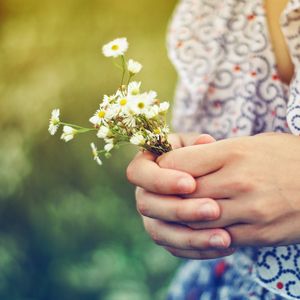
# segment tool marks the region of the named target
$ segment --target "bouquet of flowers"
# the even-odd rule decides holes
[[[142,65],[138,62],[132,59],[126,60],[125,54],[128,49],[128,43],[126,38],[118,38],[103,46],[102,50],[105,57],[120,58],[120,65],[115,61],[115,65],[122,70],[122,76],[120,85],[115,94],[111,95],[105,95],[96,112],[89,120],[92,126],[88,128],[60,121],[60,109],[54,109],[51,115],[49,127],[49,133],[54,136],[61,124],[64,130],[60,138],[66,142],[71,140],[79,134],[95,131],[97,137],[105,142],[102,150],[98,150],[97,146],[91,142],[91,146],[94,159],[99,165],[102,165],[101,154],[108,158],[111,156],[112,149],[117,148],[122,145],[130,143],[136,145],[157,155],[160,155],[172,149],[167,139],[169,129],[166,123],[166,114],[169,108],[169,102],[162,102],[158,99],[155,91],[141,92],[141,82],[132,81],[133,77],[142,70]]]

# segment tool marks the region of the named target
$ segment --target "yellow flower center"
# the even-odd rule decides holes
[[[146,106],[145,105],[143,102],[139,102],[138,104],[138,108],[141,109],[142,109]]]
[[[99,111],[98,114],[99,119],[100,118],[104,118],[105,116],[105,111]]]
[[[53,119],[52,122],[53,125],[58,125],[59,123],[59,119]]]
[[[116,51],[120,48],[119,47],[118,45],[114,45],[110,48],[114,51]]]
[[[161,132],[162,131],[158,128],[154,129],[154,131],[155,134],[160,134]]]
[[[127,104],[127,100],[128,99],[124,98],[122,99],[121,99],[119,103],[120,103],[121,106],[125,106]]]

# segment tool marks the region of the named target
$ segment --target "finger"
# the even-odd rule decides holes
[[[169,247],[164,247],[167,251],[171,253],[173,256],[181,258],[194,259],[199,260],[214,259],[223,257],[231,255],[235,252],[235,249],[231,248],[230,248],[223,250],[208,250],[204,251],[190,250],[183,250],[175,248]]]
[[[220,209],[220,218],[214,221],[194,222],[187,223],[188,226],[194,229],[203,229],[224,228],[235,224],[244,223],[250,223],[251,218],[250,214],[251,208],[249,208],[249,201],[243,199],[239,200],[235,199],[226,199],[224,200],[218,200],[216,201]]]
[[[163,222],[149,218],[145,217],[143,219],[145,228],[155,242],[159,245],[171,247],[179,249],[188,250],[205,250],[213,248],[216,249],[224,249],[229,248],[231,241],[230,235],[226,231],[222,229],[197,230],[193,230],[185,226],[180,225],[172,223]]]
[[[229,177],[221,170],[196,178],[196,187],[195,191],[191,194],[187,195],[183,195],[183,197],[188,198],[208,198],[219,199],[232,198],[237,194],[239,190],[239,186],[236,185],[232,177]]]
[[[177,134],[169,134],[168,136],[168,140],[172,147],[172,149],[182,148],[181,147],[183,146],[182,143],[181,137]]]
[[[206,144],[211,143],[216,141],[213,137],[207,134],[203,134],[199,135],[198,133],[190,133],[186,134],[172,134],[168,135],[168,140],[171,145],[172,145],[172,149],[177,149],[183,147],[194,145]]]
[[[228,231],[229,231],[231,235],[235,245],[245,247],[243,246],[262,247],[273,247],[291,245],[291,241],[284,238],[288,236],[290,230],[287,226],[286,234],[278,234],[278,228],[282,227],[280,223],[279,226],[274,226],[274,224],[236,224],[228,227]]]
[[[203,145],[198,145],[186,147],[174,150],[160,156],[157,160],[159,166],[163,168],[179,170],[190,174],[194,177],[199,177],[208,174],[217,170],[221,168],[225,164],[227,156],[227,151],[225,151],[224,142],[222,141],[212,143]]]
[[[182,223],[189,222],[198,222],[202,221],[215,220],[220,217],[220,208],[217,203],[217,202],[211,199],[183,199],[177,196],[164,195],[160,195],[152,193],[140,188],[139,187],[136,191],[137,208],[140,213],[145,216],[161,220],[171,222],[178,222]]]
[[[228,227],[225,229],[229,232],[232,239],[232,245],[241,247],[248,246],[254,246],[254,245],[258,247],[261,246],[270,246],[265,244],[264,237],[258,235],[258,230],[256,230],[254,225],[248,224],[237,224]]]
[[[196,145],[207,144],[211,143],[216,142],[215,138],[214,138],[211,136],[207,134],[203,134],[201,135],[197,138],[196,139],[193,144],[190,145]]]
[[[275,227],[273,223],[265,224],[266,223],[261,224],[256,220],[258,222],[251,224],[236,224],[226,227],[226,229],[232,238],[232,243],[237,246],[246,247],[250,246],[253,247],[266,247],[283,246],[291,244],[291,243],[281,237],[280,239],[278,233],[278,228],[284,227],[280,224]],[[290,229],[285,231],[290,233]],[[287,236],[289,234],[283,235],[282,236]]]
[[[227,166],[226,168],[222,168],[212,173],[196,178],[196,188],[194,192],[186,197],[201,198],[207,198],[220,199],[238,197],[252,192],[254,187],[250,180],[248,180],[245,174],[241,174],[236,171],[234,166]]]
[[[127,177],[129,181],[135,185],[143,188],[152,192],[163,194],[180,194],[191,193],[195,190],[196,184],[194,178],[190,175],[181,171],[164,169],[160,168],[154,161],[155,160],[155,156],[149,152],[144,152],[138,154],[130,164],[127,169]]]
[[[195,145],[206,144],[210,143],[215,141],[215,139],[211,136],[207,134],[192,133],[186,134],[179,134],[183,147]]]

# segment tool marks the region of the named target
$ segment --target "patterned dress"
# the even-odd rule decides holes
[[[280,80],[268,29],[264,0],[181,0],[176,9],[169,29],[168,44],[170,57],[178,72],[179,80],[174,111],[174,128],[181,132],[195,131],[210,134],[218,139],[252,135],[264,132],[285,132],[300,136],[300,0],[291,0],[281,15],[281,24],[295,69],[295,74],[289,86]],[[183,264],[170,288],[169,299],[175,300],[188,299],[212,300],[253,299],[300,299],[300,244],[281,247],[271,247],[256,249],[247,247],[239,249],[235,254],[228,258],[208,261],[188,261]]]

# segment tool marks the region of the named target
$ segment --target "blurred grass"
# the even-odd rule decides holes
[[[143,63],[144,69],[139,77],[145,89],[156,89],[162,99],[172,100],[175,81],[175,73],[167,58],[165,39],[167,23],[175,4],[175,0],[163,1],[128,0],[68,1],[1,0],[0,5],[0,131],[1,136],[0,153],[0,299],[19,300],[76,299],[93,300],[132,300],[163,299],[169,281],[178,262],[151,242],[145,233],[140,219],[136,213],[132,186],[126,182],[125,169],[135,151],[130,147],[114,153],[113,157],[100,169],[92,160],[89,146],[92,136],[83,137],[68,144],[58,141],[58,137],[50,137],[47,132],[48,120],[52,108],[61,107],[64,120],[86,125],[88,119],[97,108],[101,95],[115,91],[120,76],[110,60],[101,55],[101,45],[116,37],[127,36],[130,43],[129,55]]]

